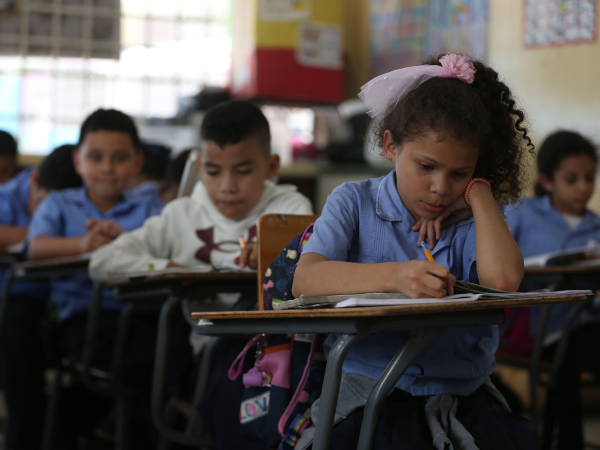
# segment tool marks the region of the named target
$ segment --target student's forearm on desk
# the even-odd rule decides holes
[[[11,226],[0,225],[0,248],[6,247],[12,245],[14,245],[24,241],[27,235],[27,228],[23,227]]]
[[[44,259],[71,256],[75,256],[84,253],[82,250],[82,244],[84,237],[74,237],[70,238],[37,236],[30,241],[28,252],[29,259]]]
[[[472,186],[469,196],[471,203],[475,225],[477,269],[480,283],[485,286],[507,291],[516,291],[521,283],[524,273],[523,258],[519,248],[515,241],[494,200],[491,191],[482,183],[476,183]]]
[[[294,276],[294,282],[292,291],[295,297],[304,296],[347,294],[375,292],[390,292],[395,291],[394,285],[390,282],[390,278],[385,276],[386,271],[381,269],[385,266],[398,263],[364,264],[325,260],[316,262],[320,255],[310,253],[302,256]],[[311,262],[306,264],[307,260]]]

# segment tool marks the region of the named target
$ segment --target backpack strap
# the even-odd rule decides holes
[[[279,433],[283,436],[285,435],[285,425],[293,411],[303,390],[306,385],[310,371],[316,347],[318,334],[314,334],[309,353],[302,377],[294,394],[291,400],[279,421],[278,428]]]
[[[241,352],[236,358],[230,367],[228,373],[228,377],[230,380],[234,380],[238,378],[241,374],[243,370],[243,365],[245,357],[250,348],[258,344],[262,338],[262,334],[258,334],[249,341]]]
[[[297,253],[297,261],[299,260],[300,256],[300,251],[302,247],[302,242],[303,244],[304,239],[309,232],[311,232],[314,226],[314,223],[313,223],[309,225],[304,229],[304,230],[299,241]]]

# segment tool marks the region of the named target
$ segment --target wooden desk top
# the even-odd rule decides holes
[[[525,268],[525,276],[538,275],[552,275],[554,274],[559,275],[564,274],[568,275],[600,273],[600,265],[568,265],[564,266],[553,266],[545,267]]]
[[[55,269],[78,268],[88,267],[90,255],[88,254],[74,256],[34,260],[13,263],[12,266],[13,270],[17,272],[30,272],[43,271]]]
[[[201,282],[216,282],[247,281],[256,283],[257,277],[257,272],[190,272],[188,273],[167,273],[158,275],[146,276],[142,276],[129,279],[119,279],[109,280],[104,284],[109,288],[132,288],[150,285],[159,284],[177,283],[186,284]]]
[[[568,295],[564,296],[542,297],[525,297],[514,299],[507,299],[481,300],[462,302],[443,302],[431,304],[407,305],[375,307],[332,308],[316,309],[305,309],[270,311],[205,312],[198,312],[192,313],[192,319],[196,320],[205,319],[213,320],[224,319],[247,319],[306,318],[370,317],[388,315],[403,315],[426,314],[503,308],[572,303],[583,303],[586,299],[586,295]]]

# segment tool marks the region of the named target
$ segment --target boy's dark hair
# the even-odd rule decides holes
[[[181,180],[185,167],[188,157],[192,149],[187,149],[180,152],[178,156],[170,161],[166,169],[164,181],[164,185],[165,189],[169,189],[173,184],[179,184]]]
[[[594,165],[597,165],[598,157],[595,146],[586,138],[577,132],[561,130],[549,135],[544,141],[538,150],[537,159],[537,166],[539,174],[543,174],[550,180],[554,179],[554,174],[564,159],[572,156],[587,155],[594,161]],[[548,194],[538,181],[535,186],[535,196],[541,196]]]
[[[144,154],[144,161],[141,170],[141,174],[145,175],[154,180],[162,181],[165,175],[167,166],[169,163],[169,157],[171,150],[169,147],[159,144],[141,142],[141,148]]]
[[[92,113],[86,118],[81,126],[79,140],[77,144],[77,150],[82,145],[88,133],[102,130],[111,131],[117,131],[125,133],[129,135],[136,150],[140,152],[140,141],[136,125],[130,116],[120,111],[113,109],[98,109]]]
[[[221,103],[208,110],[203,120],[201,127],[201,136],[202,140],[209,140],[214,142],[221,148],[229,144],[235,144],[249,137],[256,137],[259,141],[266,158],[271,154],[270,144],[271,138],[269,125],[266,118],[259,107],[247,101],[233,100]]]
[[[0,156],[7,156],[15,160],[17,156],[17,144],[15,140],[12,135],[5,131],[0,130]]]
[[[66,144],[58,147],[45,157],[38,169],[38,180],[37,184],[39,188],[49,190],[57,190],[71,188],[81,187],[83,184],[81,177],[76,173],[73,161],[72,154],[77,149],[75,145]]]
[[[472,84],[453,78],[434,77],[423,83],[400,100],[394,110],[381,120],[378,131],[378,142],[382,144],[385,131],[390,129],[393,142],[398,145],[414,140],[429,132],[434,132],[440,140],[447,136],[466,143],[480,152],[473,177],[483,177],[490,182],[496,200],[501,206],[518,199],[523,188],[523,171],[526,157],[533,152],[534,147],[524,125],[525,117],[524,112],[517,108],[509,88],[499,78],[497,72],[478,61],[471,59],[476,71],[475,78]],[[439,59],[444,55],[428,58],[424,65],[441,65]]]

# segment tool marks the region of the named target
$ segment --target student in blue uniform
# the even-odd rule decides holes
[[[135,125],[130,117],[119,111],[100,109],[91,114],[82,124],[79,141],[73,157],[75,168],[82,178],[84,187],[53,192],[40,204],[31,221],[28,234],[29,247],[28,254],[31,259],[38,259],[78,255],[94,251],[103,245],[110,242],[124,231],[131,231],[142,226],[146,218],[160,213],[163,205],[158,199],[150,197],[131,198],[126,189],[132,176],[138,172],[143,162],[139,139]],[[89,274],[75,274],[51,279],[51,299],[57,311],[59,323],[59,342],[64,351],[79,359],[84,343],[84,332],[93,289]],[[126,352],[124,373],[126,382],[134,383],[149,396],[156,325],[156,317],[152,314],[137,314],[131,323],[129,346]],[[108,290],[105,294],[99,328],[99,340],[94,365],[102,369],[109,369],[117,320],[121,305],[111,299]]]
[[[582,135],[571,131],[559,131],[548,136],[539,149],[537,159],[539,177],[535,190],[536,196],[525,200],[507,212],[507,219],[514,237],[525,257],[587,245],[591,241],[600,242],[600,217],[586,208],[594,191],[598,158],[595,146]],[[600,325],[597,312],[591,304],[587,306],[576,322],[576,327],[571,333],[568,360],[560,376],[559,410],[567,412],[559,417],[559,448],[572,449],[582,448],[582,440],[579,395],[579,369],[583,368],[600,378],[600,357],[598,353],[598,343],[600,339]],[[546,332],[544,357],[552,361],[565,319],[572,305],[555,305],[550,308],[550,316]],[[529,308],[531,315],[531,333],[535,335],[540,317],[540,307]],[[565,287],[586,289],[594,286],[577,284]],[[534,289],[540,286],[529,286]]]
[[[36,450],[40,448],[45,406],[44,379],[45,358],[43,339],[37,326],[45,315],[48,292],[48,283],[30,281],[26,282],[18,281],[12,284],[9,294],[10,301],[6,305],[5,316],[1,325],[0,346],[0,386],[4,393],[8,420],[6,429],[5,444],[8,449]],[[31,216],[37,205],[50,191],[81,186],[82,181],[75,171],[72,161],[73,145],[62,145],[49,154],[38,168],[25,169],[8,182],[0,186],[0,247],[19,244],[25,239]],[[0,280],[4,279],[7,267],[0,267]]]
[[[298,263],[293,284],[293,296],[388,292],[401,292],[411,297],[441,297],[452,293],[456,279],[510,291],[517,290],[523,276],[523,258],[498,208],[521,195],[521,164],[531,143],[523,124],[524,113],[516,107],[509,88],[499,80],[496,72],[483,64],[455,55],[446,55],[419,66],[402,69],[379,76],[364,86],[360,95],[370,109],[370,114],[380,119],[379,139],[386,157],[395,164],[395,170],[385,177],[341,185],[331,194]],[[375,449],[409,448],[414,449],[454,448],[503,449],[532,449],[538,446],[537,433],[532,423],[509,412],[501,395],[486,381],[495,367],[494,354],[498,344],[498,330],[494,325],[443,329],[412,363],[384,404],[375,440]],[[345,358],[338,411],[343,420],[334,427],[330,449],[356,449],[366,396],[406,338],[407,332],[372,333],[355,344]],[[417,243],[427,234],[435,263],[428,261]],[[297,448],[306,449],[310,432],[304,431]],[[330,349],[337,336],[331,334],[324,345]]]
[[[160,144],[155,144],[142,141],[141,146],[144,157],[144,162],[139,173],[130,182],[131,195],[137,197],[150,196],[155,198],[160,197],[164,178],[169,162],[169,156],[172,149]]]
[[[17,144],[15,140],[10,134],[5,131],[0,130],[0,183],[5,183],[18,173],[20,169],[17,160],[18,157]]]

